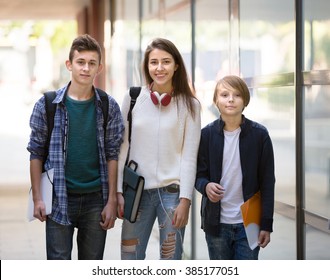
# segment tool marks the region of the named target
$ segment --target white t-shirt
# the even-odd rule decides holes
[[[240,207],[244,202],[242,190],[242,174],[240,161],[239,144],[239,136],[241,131],[240,127],[234,131],[229,132],[224,130],[224,136],[225,136],[223,160],[222,173],[222,177],[220,183],[225,189],[224,197],[221,201],[221,213],[220,222],[222,223],[231,224],[242,223],[242,218],[240,210]]]

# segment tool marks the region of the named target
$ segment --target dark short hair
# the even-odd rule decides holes
[[[215,103],[216,105],[218,90],[219,86],[222,85],[226,88],[233,89],[240,92],[242,95],[243,102],[245,107],[249,104],[250,98],[250,93],[247,85],[243,79],[237,76],[233,75],[229,75],[224,77],[218,81],[215,87],[213,98],[214,105]]]
[[[102,53],[101,48],[99,44],[94,38],[87,34],[85,34],[80,36],[79,36],[73,40],[70,51],[69,56],[69,60],[72,62],[74,55],[74,51],[79,51],[77,52],[86,51],[95,51],[98,53],[99,59],[99,63],[101,63],[102,59]]]

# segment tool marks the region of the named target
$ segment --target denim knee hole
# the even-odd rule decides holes
[[[121,247],[122,252],[125,253],[131,253],[136,252],[136,245],[138,244],[138,240],[136,239],[132,239],[130,240],[122,240]]]
[[[168,233],[167,237],[162,244],[161,249],[161,258],[164,259],[172,259],[175,253],[176,241],[176,234],[175,232],[172,232]]]

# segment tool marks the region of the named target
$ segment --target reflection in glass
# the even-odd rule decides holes
[[[309,260],[330,260],[330,251],[327,249],[330,248],[330,240],[329,235],[310,226],[306,226],[306,259]]]
[[[218,111],[213,105],[213,94],[215,86],[217,80],[225,75],[229,74],[229,33],[228,10],[228,1],[223,0],[219,1],[212,1],[204,0],[196,2],[196,36],[195,40],[196,44],[196,56],[195,79],[195,86],[197,94],[203,106],[203,117],[202,115],[203,124],[206,124],[218,117]]]
[[[326,217],[330,217],[330,133],[330,86],[320,86],[317,85],[306,88],[305,93],[305,171],[306,201],[306,209]]]
[[[140,63],[139,40],[139,28],[138,5],[138,1],[126,1],[116,0],[114,6],[116,9],[115,11],[116,19],[113,24],[112,36],[110,42],[111,42],[109,50],[109,59],[106,63],[109,70],[107,78],[109,79],[107,82],[110,88],[111,95],[115,97],[118,103],[121,105],[122,99],[128,88],[133,85],[140,85]]]
[[[305,32],[304,36],[305,40],[305,67],[304,67],[306,71],[313,70],[320,70],[329,69],[330,65],[330,31],[329,27],[330,21],[329,15],[330,5],[330,1],[326,0],[304,0],[304,6]]]
[[[254,0],[252,1],[240,1],[240,47],[241,73],[243,77],[251,77],[261,75],[265,75],[283,72],[294,72],[295,54],[294,50],[295,40],[294,7],[294,1],[281,0],[275,1]]]

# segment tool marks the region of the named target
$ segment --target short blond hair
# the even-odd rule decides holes
[[[249,104],[250,100],[250,93],[247,85],[244,80],[237,76],[233,75],[228,75],[219,80],[218,81],[215,87],[213,98],[213,99],[214,104],[216,104],[219,86],[222,85],[226,88],[228,89],[232,89],[240,92],[242,95],[243,102],[245,107]]]

